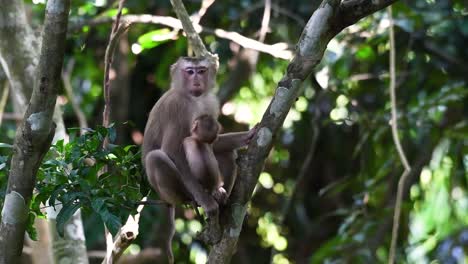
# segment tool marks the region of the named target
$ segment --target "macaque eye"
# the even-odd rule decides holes
[[[202,74],[206,72],[206,69],[200,69],[196,72],[199,74]]]
[[[186,72],[190,75],[192,75],[196,72],[192,69],[187,69]]]

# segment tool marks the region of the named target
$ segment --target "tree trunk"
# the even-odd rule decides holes
[[[34,83],[34,74],[38,64],[39,56],[38,50],[40,44],[27,22],[23,2],[21,1],[0,0],[0,28],[0,61],[2,67],[7,74],[3,73],[9,81],[11,88],[11,96],[13,101],[15,112],[23,114],[26,109],[27,103],[27,99],[30,98],[32,91],[32,83]],[[75,249],[83,255],[80,259],[87,258],[86,251],[80,251],[80,249],[85,247],[85,242],[84,237],[69,236],[67,239],[53,240],[59,236],[49,230],[41,235],[42,239],[32,244],[42,249],[49,249],[54,248],[56,253],[62,251],[60,247],[71,250]],[[60,107],[56,104],[53,119],[57,126],[55,132],[53,142],[66,138],[66,132]],[[65,225],[65,230],[82,229],[81,212],[77,211],[72,220]],[[46,231],[50,225],[41,226]],[[56,255],[53,258],[60,260],[60,256]],[[50,255],[51,253],[46,254],[42,252],[43,255]],[[8,17],[9,20],[2,19]],[[15,46],[15,50],[10,48]]]
[[[87,264],[88,261],[85,243],[85,239],[80,210],[78,210],[66,224],[64,230],[64,236],[60,237],[56,229],[56,217],[62,206],[57,205],[55,210],[50,206],[47,211],[50,235],[52,238],[52,249],[54,261],[56,263],[66,263]]]
[[[15,138],[14,149],[6,194],[2,212],[2,220],[0,224],[0,263],[18,263],[22,250],[29,211],[29,205],[35,183],[35,176],[42,160],[49,148],[56,128],[52,120],[59,85],[65,47],[65,42],[70,4],[70,0],[48,0],[46,8],[46,12],[42,38],[41,52],[34,87],[28,107]],[[16,38],[15,31],[22,31],[17,28],[28,28],[23,25],[18,25],[18,21],[25,22],[24,10],[18,10],[24,6],[16,1],[2,1],[2,9],[6,8],[8,11],[2,13],[1,22],[1,28],[2,33],[8,32],[12,35],[2,36],[3,43]],[[7,76],[11,77],[15,67],[11,70],[5,66],[5,57],[6,51],[11,52],[11,45],[9,50],[4,50],[5,46],[1,45],[1,57],[3,69],[8,69]],[[30,68],[18,69],[17,76],[27,75],[29,70],[34,71],[33,61],[35,57],[31,57]],[[27,42],[33,39],[27,34],[28,30],[26,30],[20,41]],[[18,15],[19,20],[11,19],[11,15]],[[15,57],[10,57],[10,62]],[[30,45],[29,49],[34,46]]]

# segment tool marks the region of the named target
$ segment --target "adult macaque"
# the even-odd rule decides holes
[[[146,125],[142,149],[143,160],[149,182],[154,189],[159,193],[161,199],[168,203],[169,214],[172,219],[171,225],[173,230],[174,205],[184,203],[195,202],[205,210],[209,220],[214,221],[214,227],[218,222],[218,204],[212,194],[206,191],[197,178],[192,175],[184,152],[183,143],[184,139],[190,136],[192,123],[195,117],[205,114],[217,119],[219,112],[219,103],[212,91],[215,81],[217,66],[203,58],[181,57],[171,68],[171,85],[169,90],[160,98],[151,111]],[[213,151],[224,179],[224,185],[228,198],[234,184],[236,175],[235,154],[234,150],[247,144],[255,133],[255,128],[250,131],[220,135],[218,139],[213,145]],[[171,243],[174,232],[172,231],[168,240],[167,250],[169,261],[173,261]],[[210,238],[211,242],[216,242],[220,237]]]
[[[225,204],[227,198],[227,194],[223,186],[222,176],[216,159],[213,151],[212,144],[218,137],[220,126],[218,122],[210,115],[203,115],[196,118],[193,122],[190,136],[184,139],[183,144],[186,157],[192,174],[201,184],[205,190],[212,195],[219,205]]]

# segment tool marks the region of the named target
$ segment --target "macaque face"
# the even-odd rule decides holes
[[[210,68],[210,64],[207,59],[185,58],[181,58],[177,64],[178,73],[182,80],[182,86],[193,96],[197,97],[203,94],[212,88],[214,76],[210,76],[212,71]]]
[[[208,68],[202,65],[188,65],[181,69],[182,73],[186,86],[192,96],[198,97],[207,91],[208,75]]]
[[[214,87],[215,82],[216,70],[217,72],[216,66],[209,62],[207,59],[201,58],[181,57],[175,64],[171,66],[171,87],[178,89],[183,89],[184,92],[188,92],[191,96],[198,97],[204,94]]]

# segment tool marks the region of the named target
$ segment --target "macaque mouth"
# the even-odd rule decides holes
[[[190,91],[190,92],[193,96],[198,97],[201,95],[202,95],[203,91],[201,90],[194,90]]]

